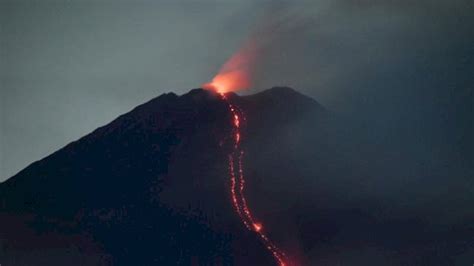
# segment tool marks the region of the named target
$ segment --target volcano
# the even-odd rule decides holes
[[[270,251],[281,249],[292,265],[333,265],[350,262],[354,265],[379,265],[387,261],[395,265],[445,265],[462,260],[472,245],[472,226],[464,220],[452,222],[449,227],[398,212],[387,213],[389,203],[384,203],[378,193],[367,194],[367,190],[376,191],[377,183],[370,183],[370,177],[380,174],[380,151],[368,145],[370,138],[322,107],[317,101],[287,87],[275,87],[247,97],[227,92],[224,102],[219,93],[202,89],[194,89],[181,96],[171,93],[164,94],[138,107],[45,158],[32,164],[0,185],[0,264],[5,265],[279,265]],[[228,102],[247,115],[236,123],[245,126],[239,133],[241,151],[245,152],[241,166],[246,175],[245,201],[252,210],[253,230],[248,230],[239,218],[232,203],[232,181],[229,177],[229,156],[235,147],[229,136],[233,136],[236,124]],[[263,241],[258,232],[264,232],[274,247]]]

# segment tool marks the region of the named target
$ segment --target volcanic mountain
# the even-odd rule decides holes
[[[246,229],[233,209],[227,159],[232,147],[229,141],[232,129],[232,118],[227,105],[217,93],[201,89],[195,89],[181,96],[171,93],[164,94],[138,107],[45,158],[32,164],[0,185],[0,264],[5,265],[276,265],[275,260],[255,233]],[[255,217],[264,224],[265,233],[288,255],[294,265],[337,265],[344,262],[353,265],[399,265],[445,265],[462,260],[472,245],[472,227],[465,219],[453,221],[446,227],[389,207],[391,203],[378,193],[380,179],[375,179],[385,164],[376,158],[387,158],[385,153],[370,145],[370,138],[348,122],[341,122],[314,100],[286,87],[275,87],[257,94],[245,96],[229,93],[226,98],[246,114],[242,133],[243,169],[246,173],[246,197]]]

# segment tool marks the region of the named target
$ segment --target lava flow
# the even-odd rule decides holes
[[[289,266],[285,253],[278,248],[267,236],[264,231],[262,223],[255,221],[255,220],[249,208],[244,194],[245,182],[243,167],[243,160],[244,152],[241,147],[241,129],[242,121],[245,121],[245,116],[241,110],[230,102],[225,93],[221,92],[220,95],[223,101],[225,101],[232,116],[232,133],[233,147],[232,152],[228,155],[228,159],[230,175],[232,201],[234,208],[241,220],[248,230],[257,233],[265,246],[271,253],[277,262],[279,266]]]
[[[230,188],[232,204],[236,212],[247,229],[257,234],[265,246],[275,259],[279,266],[290,266],[289,261],[285,253],[276,246],[269,238],[266,234],[262,223],[255,220],[248,206],[244,193],[245,185],[245,181],[243,169],[243,162],[244,152],[241,146],[242,136],[241,132],[242,124],[246,119],[244,114],[240,108],[231,102],[226,93],[249,88],[251,84],[253,70],[258,53],[259,48],[258,43],[255,39],[251,38],[241,46],[239,50],[230,57],[210,83],[204,84],[202,87],[206,89],[216,91],[227,105],[232,118],[232,133],[231,137],[233,146],[231,151],[228,156],[229,171],[231,188]]]

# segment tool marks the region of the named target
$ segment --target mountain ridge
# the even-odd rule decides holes
[[[232,147],[232,118],[227,105],[217,93],[197,88],[179,96],[173,93],[162,94],[118,117],[109,123],[29,166],[0,186],[0,261],[6,265],[224,265],[275,265],[275,261],[253,232],[246,230],[232,206],[228,161],[228,154]],[[232,93],[226,98],[243,111],[242,128],[243,169],[245,173],[245,195],[256,220],[264,225],[265,233],[299,265],[454,265],[468,262],[474,246],[469,236],[474,232],[470,222],[474,218],[468,211],[470,195],[468,186],[451,198],[439,184],[447,184],[458,189],[465,179],[434,180],[432,176],[411,176],[425,172],[428,168],[402,149],[394,149],[374,143],[372,132],[354,128],[352,123],[340,120],[314,100],[288,87],[277,87],[254,95],[242,96]]]
[[[72,245],[84,250],[92,250],[96,259],[110,258],[114,264],[127,265],[138,256],[142,256],[146,265],[152,261],[160,261],[166,265],[176,260],[193,260],[193,255],[204,261],[224,260],[241,265],[250,265],[257,262],[261,265],[271,265],[273,260],[255,236],[246,232],[235,215],[229,196],[229,182],[227,172],[228,135],[232,129],[226,103],[214,92],[197,88],[179,96],[173,93],[162,94],[118,117],[110,122],[27,167],[11,178],[0,184],[0,214],[7,225],[0,232],[0,238],[7,243],[6,253],[10,259],[19,259],[13,255],[24,249],[22,256],[35,260],[24,247],[42,250],[40,242],[49,242],[53,245]],[[230,92],[228,98],[245,108],[263,102],[266,109],[296,117],[303,115],[305,108],[319,110],[312,100],[288,89],[271,89],[266,93],[242,97]],[[148,224],[148,228],[138,229],[138,236],[145,239],[148,244],[152,243],[151,236],[155,236],[158,246],[167,251],[153,255],[152,249],[141,247],[136,238],[123,229],[125,225],[134,227]],[[106,232],[118,229],[127,241],[136,244],[129,255],[123,255],[122,245]],[[176,249],[168,239],[177,237],[183,241],[181,249],[184,254],[166,255]],[[25,241],[16,241],[15,231],[28,232]],[[293,110],[286,104],[289,100],[301,107]],[[248,248],[261,251],[251,255],[245,253]],[[187,228],[182,234],[174,225],[183,226]],[[250,126],[261,124],[252,122],[253,118],[249,117]],[[202,247],[196,246],[196,239],[200,239]],[[279,122],[278,115],[270,120]],[[259,114],[257,121],[264,112],[255,111]],[[38,244],[31,248],[29,242]],[[58,238],[70,239],[58,242]]]
[[[31,163],[17,173],[1,182],[0,185],[8,182],[13,177],[19,174],[29,167],[38,162],[51,156],[57,152],[83,139],[92,134],[96,134],[100,132],[105,131],[107,127],[111,126],[125,118],[132,113],[137,113],[148,112],[152,109],[154,105],[159,104],[160,101],[170,101],[176,100],[181,97],[193,97],[193,95],[205,94],[208,96],[214,96],[214,99],[218,100],[217,95],[215,92],[201,88],[195,88],[181,95],[178,95],[173,92],[164,93],[136,106],[129,111],[120,115],[108,123],[95,129],[78,139],[68,143],[54,152],[46,156]],[[318,105],[323,109],[323,107],[313,99],[298,92],[290,87],[280,86],[276,86],[269,88],[251,95],[240,96],[233,92],[227,93],[230,98],[241,98],[250,99],[254,97],[264,97],[270,95],[281,97],[291,96],[295,97],[296,96],[311,102],[311,101]]]

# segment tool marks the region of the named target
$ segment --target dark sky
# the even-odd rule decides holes
[[[438,0],[402,1],[374,0],[250,1],[2,1],[0,5],[0,60],[1,136],[0,181],[11,176],[32,162],[41,158],[155,96],[165,92],[183,93],[211,79],[223,63],[250,36],[263,44],[255,66],[253,92],[277,85],[289,85],[314,98],[330,109],[374,128],[375,138],[386,138],[394,134],[414,134],[420,137],[420,149],[434,147],[440,155],[452,157],[452,161],[472,159],[472,140],[467,136],[472,130],[472,106],[474,62],[474,1],[442,1]],[[443,147],[446,138],[450,139]]]

